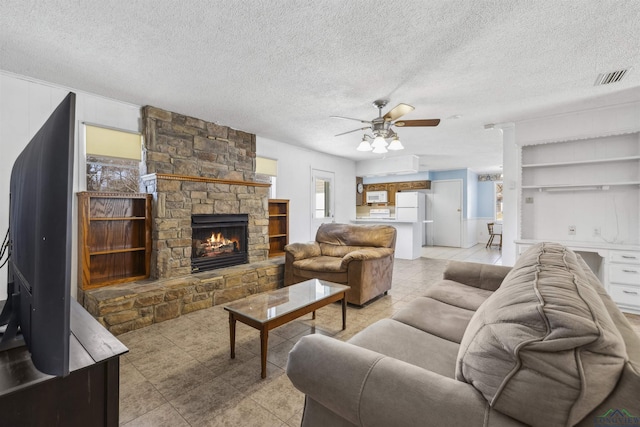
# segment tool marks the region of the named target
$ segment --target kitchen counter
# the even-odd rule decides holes
[[[351,221],[351,222],[358,223],[363,222],[361,223],[380,222],[402,223],[414,223],[410,221],[399,221],[394,218],[385,218],[363,217],[357,217],[356,219]]]
[[[351,221],[352,223],[361,224],[378,224],[391,225],[397,230],[395,254],[395,258],[413,260],[421,257],[422,241],[422,222],[398,221],[394,218],[381,218],[361,217]]]

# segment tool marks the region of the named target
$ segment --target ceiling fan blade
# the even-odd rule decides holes
[[[372,128],[368,127],[363,127],[365,128],[360,128],[345,132],[338,134],[334,135],[337,137],[337,136],[341,136],[347,134],[358,131],[366,130],[370,130]]]
[[[358,121],[362,123],[366,123],[371,124],[372,122],[370,121],[353,118],[340,116],[330,116],[330,118],[335,118],[349,120]]]
[[[383,118],[387,121],[393,121],[402,116],[414,110],[414,107],[408,104],[400,103],[395,107],[384,115]]]
[[[393,126],[402,127],[431,127],[436,126],[440,123],[440,119],[423,119],[421,120],[407,120],[395,122]]]

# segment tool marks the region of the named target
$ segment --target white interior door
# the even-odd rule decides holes
[[[316,235],[317,230],[322,223],[334,222],[335,209],[334,202],[334,172],[324,171],[312,169],[311,202],[311,230],[310,240],[314,240]]]
[[[462,227],[462,180],[447,180],[443,181],[432,181],[431,186],[432,191],[433,233],[433,245],[438,246],[461,247]]]

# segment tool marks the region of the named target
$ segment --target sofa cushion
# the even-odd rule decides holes
[[[359,251],[357,250],[368,248],[364,246],[349,246],[339,245],[324,243],[319,243],[320,250],[323,256],[337,257],[341,258],[353,251]]]
[[[348,342],[353,344],[417,366],[447,377],[453,378],[455,371],[455,360],[459,348],[458,344],[427,333],[403,323],[390,319],[382,319],[369,326],[351,338]]]
[[[315,278],[332,282],[346,284],[348,281],[348,274],[347,267],[342,265],[341,258],[320,256],[312,258],[294,261],[291,268],[294,275],[304,280]]]
[[[494,293],[491,291],[487,290],[465,285],[449,280],[443,280],[431,286],[427,290],[424,295],[447,304],[469,310],[476,311],[485,300]]]
[[[320,226],[316,234],[316,242],[340,246],[380,247],[395,248],[396,230],[392,227],[384,225],[361,225],[355,226],[348,224],[327,223]]]
[[[347,269],[342,267],[341,258],[334,257],[328,256],[319,256],[317,257],[309,258],[296,261],[293,264],[294,268],[302,270],[312,271],[333,272],[343,272]]]
[[[458,307],[427,297],[418,297],[413,300],[402,309],[392,316],[393,319],[439,337],[456,343],[460,343],[464,333],[475,311],[473,311]]]
[[[456,369],[456,378],[469,383],[479,390],[494,408],[518,420],[533,425],[572,425],[578,422],[605,398],[614,388],[622,370],[626,357],[624,344],[595,289],[589,284],[574,253],[561,245],[542,242],[532,247],[521,256],[498,290],[482,304],[473,317],[461,342]]]
[[[496,265],[450,260],[443,274],[443,279],[458,282],[469,286],[491,291],[495,291],[501,284],[503,280],[510,271],[510,267]]]

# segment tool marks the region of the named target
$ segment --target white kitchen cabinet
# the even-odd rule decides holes
[[[640,313],[640,252],[622,251],[610,251],[609,256],[608,270],[609,292],[611,296],[621,309],[636,313]]]

